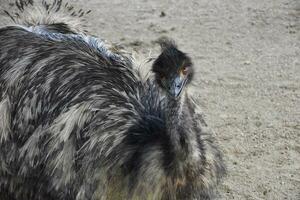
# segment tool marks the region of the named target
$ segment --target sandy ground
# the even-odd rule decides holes
[[[155,42],[160,36],[168,36],[176,40],[180,48],[190,54],[197,69],[196,80],[193,89],[198,97],[208,123],[215,130],[217,139],[224,154],[228,169],[228,175],[220,186],[220,199],[296,199],[300,199],[300,0],[226,0],[176,0],[137,1],[131,0],[126,1],[116,0],[107,1],[93,0],[77,0],[71,2],[80,7],[93,10],[88,17],[90,32],[99,37],[138,51],[145,55],[157,56],[158,48]],[[5,0],[0,0],[1,6]]]

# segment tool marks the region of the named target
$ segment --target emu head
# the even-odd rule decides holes
[[[193,65],[190,57],[178,49],[174,42],[172,40],[164,39],[159,42],[161,46],[162,52],[154,62],[152,66],[152,70],[155,74],[155,78],[158,84],[163,90],[167,92],[168,95],[174,98],[179,97],[182,92],[192,79],[193,75]]]

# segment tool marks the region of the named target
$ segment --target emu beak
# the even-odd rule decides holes
[[[174,97],[174,98],[178,98],[180,95],[184,87],[185,87],[186,81],[187,80],[186,77],[182,76],[178,75],[180,76],[176,76],[172,83],[169,91],[170,95]]]

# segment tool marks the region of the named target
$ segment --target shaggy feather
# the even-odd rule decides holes
[[[0,196],[5,193],[3,199],[71,199],[83,200],[88,199],[165,199],[209,199],[213,197],[214,189],[225,171],[222,157],[201,115],[196,112],[196,105],[185,90],[179,100],[169,99],[151,76],[143,77],[132,59],[117,51],[113,51],[101,40],[84,34],[73,27],[72,22],[60,21],[67,26],[60,26],[59,17],[51,13],[59,12],[63,5],[61,1],[54,1],[53,4],[43,3],[43,14],[47,13],[47,22],[43,16],[22,19],[28,14],[27,9],[36,4],[32,0],[26,0],[16,4],[21,13],[18,18],[12,17],[19,25],[0,27]],[[160,56],[162,63],[171,63],[172,55],[168,57]]]
[[[92,10],[85,11],[81,9],[77,10],[69,2],[65,3],[61,0],[52,0],[52,3],[45,0],[33,1],[35,0],[16,0],[14,4],[15,12],[10,10],[4,10],[3,12],[10,18],[12,22],[10,25],[22,25],[26,27],[38,26],[41,28],[46,28],[50,32],[57,32],[66,34],[69,33],[86,33],[86,22],[84,18],[85,15],[89,14]]]

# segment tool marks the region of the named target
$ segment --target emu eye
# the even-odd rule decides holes
[[[182,67],[181,71],[183,75],[187,75],[188,71],[188,67],[184,66],[185,67]]]

